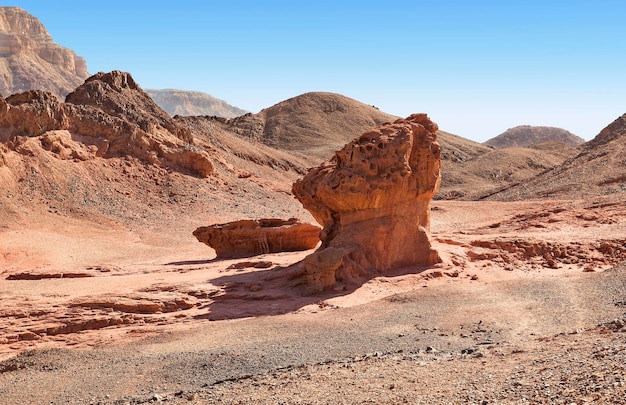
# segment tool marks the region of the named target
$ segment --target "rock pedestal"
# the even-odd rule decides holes
[[[441,262],[438,254],[430,245],[430,202],[440,183],[440,148],[436,138],[437,125],[428,119],[427,114],[415,114],[405,119],[382,125],[358,137],[339,151],[331,161],[314,168],[302,179],[294,184],[293,193],[322,226],[320,249],[301,264],[308,289],[313,292],[328,288],[338,281],[345,281],[387,273],[394,269],[411,266],[426,266]]]

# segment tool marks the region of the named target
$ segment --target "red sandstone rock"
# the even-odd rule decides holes
[[[249,257],[262,254],[292,251],[300,251],[315,248],[319,242],[319,236],[320,228],[314,225],[301,222],[297,219],[293,218],[288,220],[275,219],[243,220],[223,224],[219,224],[198,228],[193,233],[199,241],[215,249],[218,258],[238,258]]]
[[[66,109],[64,104],[57,99],[53,94],[47,92],[36,90],[33,90],[22,93],[20,93],[9,96],[5,101],[0,101],[0,127],[9,128],[12,134],[16,135],[37,136],[49,130],[66,129],[69,127],[69,120]]]
[[[31,150],[38,141],[43,148],[56,154],[57,158],[86,160],[95,156],[106,157],[130,155],[152,164],[190,171],[202,177],[206,177],[213,172],[213,165],[207,152],[193,145],[193,137],[189,129],[178,125],[144,93],[128,73],[116,71],[109,73],[101,73],[94,75],[67,97],[67,103],[63,103],[50,93],[39,91],[30,91],[13,95],[4,100],[0,96],[0,127],[6,140],[13,139],[13,149]],[[36,139],[19,139],[24,136]],[[62,134],[59,130],[69,131]]]
[[[437,125],[429,120],[426,114],[414,114],[406,119],[384,124],[360,136],[340,150],[331,161],[314,168],[302,179],[293,185],[294,194],[324,228],[321,234],[322,245],[318,251],[306,259],[301,266],[309,291],[316,292],[330,287],[337,281],[348,281],[377,274],[384,274],[399,267],[432,265],[440,261],[438,253],[432,249],[430,239],[430,202],[440,183],[440,149],[436,139]]]
[[[140,129],[147,133],[155,133],[161,130],[165,130],[185,142],[193,144],[193,138],[189,129],[177,125],[171,117],[153,101],[147,93],[137,84],[129,73],[118,71],[113,71],[108,73],[100,72],[90,77],[80,86],[66,97],[66,103],[70,104],[95,107],[107,114],[138,125]]]

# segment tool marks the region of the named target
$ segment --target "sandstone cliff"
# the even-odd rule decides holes
[[[44,90],[52,93],[62,100],[66,94],[82,83],[84,79],[88,77],[86,62],[73,51],[56,44],[46,29],[38,19],[18,7],[0,7],[0,94],[7,96],[15,93],[33,89]]]

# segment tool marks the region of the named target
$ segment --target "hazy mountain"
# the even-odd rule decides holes
[[[579,137],[564,129],[555,127],[539,126],[521,125],[507,130],[501,134],[483,143],[496,148],[517,147],[522,147],[544,142],[561,142],[572,147],[577,147],[585,142],[584,138]]]
[[[561,164],[540,175],[507,188],[489,197],[490,199],[507,200],[513,200],[535,198],[573,198],[577,199],[596,196],[611,195],[626,191],[626,113],[606,127],[592,140],[578,147],[579,154]]]
[[[147,89],[145,90],[156,103],[171,116],[179,115],[184,116],[200,116],[204,115],[228,118],[233,118],[247,113],[247,111],[241,109],[233,106],[222,100],[205,93],[194,91],[189,91],[173,89]]]

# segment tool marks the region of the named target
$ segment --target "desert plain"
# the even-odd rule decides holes
[[[617,118],[588,142],[558,128],[519,126],[483,144],[441,130],[419,113],[420,126],[344,96],[325,92],[305,93],[252,114],[232,109],[222,101],[215,110],[226,115],[169,115],[149,94],[178,111],[171,92],[144,91],[127,72],[87,74],[85,59],[54,43],[40,21],[17,7],[1,7],[3,77],[0,100],[0,404],[463,404],[626,404],[626,115]],[[196,229],[210,225],[271,218],[324,224],[319,247],[305,251],[265,251],[243,257],[223,257],[193,236]],[[363,152],[363,171],[333,182],[308,183],[310,170],[328,173]],[[384,225],[353,231],[367,221],[415,230],[390,243],[363,237],[385,234]],[[394,262],[394,252],[406,252],[418,236],[429,259],[403,265]],[[415,187],[421,192],[389,208],[378,204]],[[314,199],[334,189],[334,211]],[[374,205],[359,212],[346,202],[361,204],[360,193]],[[207,100],[199,95],[175,91],[176,100]],[[346,245],[332,245],[346,229],[353,229]],[[322,279],[310,274],[306,263],[320,264]],[[325,274],[338,250],[341,264]],[[307,209],[302,205],[302,189],[309,190]],[[408,180],[416,172],[425,182]]]

